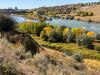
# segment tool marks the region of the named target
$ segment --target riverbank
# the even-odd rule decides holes
[[[79,47],[77,44],[73,43],[68,44],[70,43],[52,43],[45,41],[41,40],[39,37],[35,36],[32,37],[37,41],[35,42],[37,42],[41,45],[47,48],[53,49],[59,51],[59,52],[63,52],[65,54],[72,55],[74,53],[80,53],[85,57],[83,58],[91,59],[95,59],[100,60],[100,55],[98,51],[85,48]]]
[[[87,16],[87,17],[75,16],[74,19],[76,20],[80,20],[81,21],[94,23],[100,24],[100,16]]]

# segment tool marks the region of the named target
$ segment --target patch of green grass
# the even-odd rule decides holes
[[[91,50],[86,48],[80,47],[76,44],[74,43],[51,43],[44,41],[42,41],[42,40],[38,38],[37,40],[36,36],[34,39],[41,45],[46,47],[54,49],[61,52],[68,52],[73,54],[74,53],[79,53],[83,55],[84,57],[85,58],[96,59],[100,60],[100,52],[95,50]]]

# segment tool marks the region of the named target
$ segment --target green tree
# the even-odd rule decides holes
[[[70,43],[74,41],[74,38],[70,27],[67,34],[67,42]]]
[[[48,39],[48,37],[45,32],[45,31],[42,31],[40,35],[40,38],[45,41],[49,40]]]
[[[11,31],[15,29],[15,22],[11,17],[3,15],[0,15],[0,31],[7,32]]]

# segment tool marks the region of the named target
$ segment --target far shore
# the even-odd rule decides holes
[[[74,20],[77,20],[90,23],[99,24],[100,24],[100,18],[99,18],[96,20],[94,20],[95,16],[85,17],[78,16],[74,16]],[[19,16],[20,16],[26,19],[34,20],[38,20],[40,19],[35,19],[34,17],[34,19],[27,17],[27,18],[21,15],[16,15]],[[89,22],[89,18],[91,21],[92,22]]]
[[[95,23],[100,24],[100,18],[99,17],[96,19],[95,20],[96,16],[90,17],[85,17],[75,16],[74,19],[77,20],[84,21],[85,22],[89,22],[90,19],[90,23]]]

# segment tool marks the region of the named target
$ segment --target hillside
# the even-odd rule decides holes
[[[49,7],[45,7],[37,8],[30,11],[36,12],[41,15],[41,14],[44,15],[42,14],[52,17],[65,18],[65,19],[69,16],[74,16],[75,19],[79,19],[85,21],[89,22],[87,21],[91,20],[93,22],[100,23],[100,10],[99,12],[100,8],[100,2],[96,2],[92,3],[85,3],[73,4],[57,6]],[[92,12],[93,14],[93,16],[77,16],[77,12],[80,12],[78,11]]]
[[[79,40],[78,42],[80,42],[81,46],[76,45],[78,44],[72,43],[74,40],[71,32],[71,28],[66,28],[66,27],[61,30],[59,28],[53,29],[54,27],[50,25],[48,25],[43,21],[42,21],[39,23],[28,22],[24,23],[16,24],[16,22],[10,16],[4,15],[0,15],[0,75],[100,75],[100,60],[99,62],[100,56],[99,52],[100,47],[98,45],[96,50],[94,48],[94,52],[93,50],[89,50],[88,48],[92,47],[93,40],[94,36],[93,38],[94,33],[92,32],[88,32],[77,39]],[[66,34],[69,30],[71,35],[67,35],[68,39],[67,37],[66,40],[62,40],[63,36],[62,37],[63,32],[54,32],[54,30],[63,31],[66,29],[68,30],[67,32],[65,31]],[[47,32],[48,33],[53,34],[48,37],[48,36],[43,33],[46,33],[42,30],[46,30]],[[84,30],[78,29],[80,35],[83,34]],[[75,52],[70,55],[70,52],[69,51]],[[66,49],[66,53],[62,52]],[[88,59],[84,59],[84,56],[88,58]],[[48,48],[46,48],[46,45],[48,45]],[[49,49],[51,47],[54,49]],[[53,31],[52,33],[49,31]],[[84,40],[82,41],[80,41],[82,39]],[[95,60],[91,60],[92,58]],[[48,40],[48,41],[45,40],[49,39]],[[60,33],[62,34],[57,34]],[[25,27],[25,31],[24,29]],[[74,36],[76,36],[75,34]],[[70,38],[71,36],[71,40]],[[71,46],[71,50],[70,48]],[[99,51],[95,51],[97,50]],[[89,59],[90,57],[91,59]],[[64,43],[61,43],[62,42]],[[96,60],[97,59],[99,60]]]
[[[80,18],[81,20],[88,21],[90,19],[95,22],[100,22],[100,10],[99,12],[100,8],[100,5],[92,5],[94,6],[82,7],[81,10],[84,11],[89,11],[93,12],[94,15],[93,16],[89,16],[83,17],[78,16],[74,17],[77,19]]]
[[[10,42],[3,38],[1,39],[0,40],[0,60],[3,62],[0,62],[0,75],[99,75],[100,73],[100,72],[91,69],[88,69],[84,63],[82,63],[78,62],[73,59],[71,58],[73,57],[65,56],[64,55],[64,54],[57,51],[56,51],[49,49],[45,48],[42,50],[40,50],[40,53],[35,54],[37,55],[32,56],[30,52],[26,52],[24,47],[20,44],[19,43],[15,44],[10,43]]]

